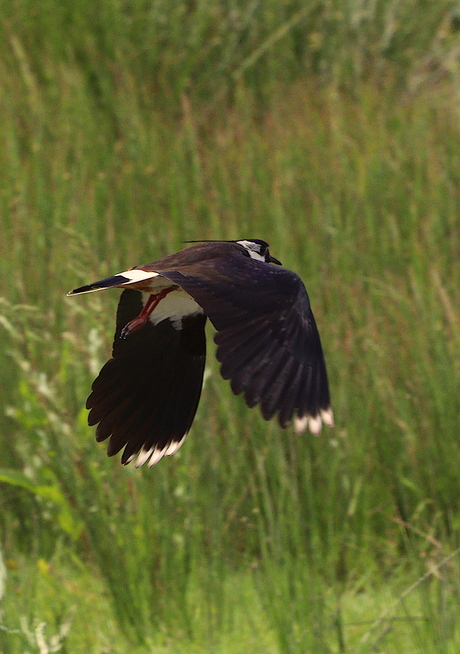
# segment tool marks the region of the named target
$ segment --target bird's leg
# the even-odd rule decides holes
[[[125,339],[133,332],[144,326],[153,311],[159,303],[166,295],[177,287],[170,287],[164,289],[158,293],[150,295],[140,314],[135,318],[126,324],[122,330],[119,338]]]

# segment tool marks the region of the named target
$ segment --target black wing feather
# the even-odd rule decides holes
[[[104,365],[94,383],[87,404],[90,425],[99,423],[96,433],[97,440],[109,439],[108,454],[113,456],[123,448],[122,463],[126,463],[141,450],[162,449],[172,443],[181,441],[189,429],[195,415],[201,392],[204,368],[206,346],[204,328],[206,316],[198,314],[182,319],[182,329],[176,329],[168,319],[154,325],[150,322],[124,340],[119,337],[123,327],[140,313],[143,307],[141,292],[128,288],[122,292],[117,313],[117,324],[111,359]]]
[[[244,392],[247,405],[260,404],[263,417],[269,420],[276,412],[281,426],[285,427],[295,414],[301,417],[308,415],[314,417],[329,408],[330,400],[326,368],[319,335],[305,288],[300,278],[291,271],[241,256],[236,256],[195,265],[188,270],[186,266],[180,270],[162,270],[161,274],[180,286],[198,302],[216,329],[217,358],[222,365],[222,376],[231,379],[234,394]]]

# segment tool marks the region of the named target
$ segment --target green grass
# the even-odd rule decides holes
[[[127,639],[113,615],[112,606],[96,571],[74,557],[69,564],[68,556],[60,547],[50,562],[39,558],[35,563],[9,560],[9,597],[5,604],[0,635],[2,651],[13,652],[31,651],[44,652],[54,644],[55,651],[88,652],[126,652],[164,654],[171,651],[200,653],[209,652],[243,652],[249,648],[258,654],[284,651],[367,652],[371,651],[456,652],[458,647],[457,611],[458,589],[444,578],[404,595],[403,580],[407,573],[393,575],[391,590],[386,586],[365,590],[363,586],[348,589],[338,596],[307,574],[286,586],[288,579],[285,570],[271,569],[270,578],[276,588],[271,598],[257,593],[260,582],[266,591],[268,577],[263,580],[256,569],[227,574],[221,585],[226,610],[219,617],[219,629],[213,629],[211,612],[206,603],[207,586],[200,585],[197,579],[192,582],[185,597],[190,608],[189,629],[172,632],[165,623],[145,636],[145,642],[141,645]],[[400,590],[401,601],[394,601],[394,590]],[[299,604],[299,591],[303,601],[308,600],[308,605]],[[290,610],[286,612],[286,599],[291,600]],[[301,582],[315,582],[312,587]],[[308,606],[308,612],[299,609]]]
[[[460,142],[457,75],[458,21],[454,4],[416,1],[364,3],[115,2],[58,4],[49,0],[37,3],[3,3],[0,30],[0,299],[1,487],[0,534],[6,569],[5,589],[0,565],[0,653],[40,652],[53,651],[86,652],[268,652],[273,654],[402,652],[455,654],[459,647],[459,392],[460,301],[459,266]],[[179,249],[185,239],[248,237],[266,238],[274,254],[305,279],[326,352],[337,427],[318,438],[293,435],[246,408],[220,377],[211,342],[206,385],[192,432],[180,452],[151,471],[123,467],[96,444],[83,407],[92,380],[110,352],[117,292],[67,299],[68,289]]]

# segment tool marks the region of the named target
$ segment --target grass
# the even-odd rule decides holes
[[[318,584],[308,591],[311,610],[305,615],[295,609],[300,607],[294,586],[286,588],[287,575],[282,570],[271,570],[271,578],[276,583],[277,593],[267,603],[257,592],[259,582],[257,570],[228,574],[222,584],[226,606],[225,617],[216,631],[210,630],[209,613],[202,608],[207,588],[191,583],[187,597],[188,603],[193,609],[189,617],[191,633],[176,631],[173,637],[165,625],[149,635],[141,646],[128,641],[113,616],[112,606],[96,572],[74,559],[70,565],[66,553],[56,553],[52,563],[39,559],[35,564],[9,561],[9,571],[11,595],[5,606],[0,641],[4,651],[51,651],[124,652],[128,647],[132,652],[162,654],[169,652],[242,652],[249,646],[254,652],[305,651],[385,651],[456,652],[456,612],[454,604],[458,599],[453,587],[446,579],[429,584],[424,589],[409,593],[395,607],[392,592],[386,587],[370,589],[351,588],[338,597],[330,590],[317,597]],[[392,577],[393,590],[403,588],[405,574]],[[286,597],[296,600],[290,613],[285,612]],[[296,588],[304,595],[308,586],[300,585],[300,578]],[[382,607],[391,608],[391,615],[385,613]]]
[[[449,3],[273,3],[118,3],[106,0],[91,12],[81,0],[66,8],[48,0],[38,6],[24,0],[2,6],[0,74],[0,264],[1,392],[0,443],[2,447],[0,532],[6,575],[4,594],[0,567],[0,652],[179,652],[367,653],[376,652],[432,653],[458,652],[459,443],[459,148],[456,8]],[[337,427],[318,438],[294,436],[247,409],[220,378],[211,343],[206,385],[192,432],[180,452],[151,471],[123,468],[96,444],[83,407],[92,380],[110,351],[116,292],[66,300],[66,290],[180,248],[184,239],[252,237],[268,239],[273,253],[305,279],[325,347]]]

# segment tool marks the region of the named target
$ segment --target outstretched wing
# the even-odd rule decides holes
[[[216,329],[217,358],[222,364],[221,371],[223,378],[231,380],[232,391],[236,394],[243,392],[249,407],[259,404],[264,418],[268,420],[277,412],[280,425],[285,428],[293,418],[296,431],[302,431],[308,426],[313,433],[318,433],[323,422],[329,425],[333,424],[326,368],[319,335],[305,288],[300,278],[294,272],[236,255],[229,266],[228,260],[217,260],[175,270],[161,270],[161,274],[180,286],[202,307]]]
[[[123,448],[122,463],[126,464],[139,452],[135,466],[140,466],[149,459],[148,465],[152,467],[163,455],[170,456],[180,447],[193,421],[201,394],[206,348],[204,326],[207,318],[202,313],[183,317],[180,330],[168,318],[155,325],[149,321],[140,329],[134,332],[125,340],[120,338],[121,331],[125,325],[139,314],[143,308],[142,293],[136,290],[129,289],[122,292],[117,313],[117,322],[112,357],[103,367],[94,383],[86,405],[90,411],[88,419],[90,425],[98,424],[96,435],[98,442],[110,438],[108,449],[109,456],[116,454]]]

